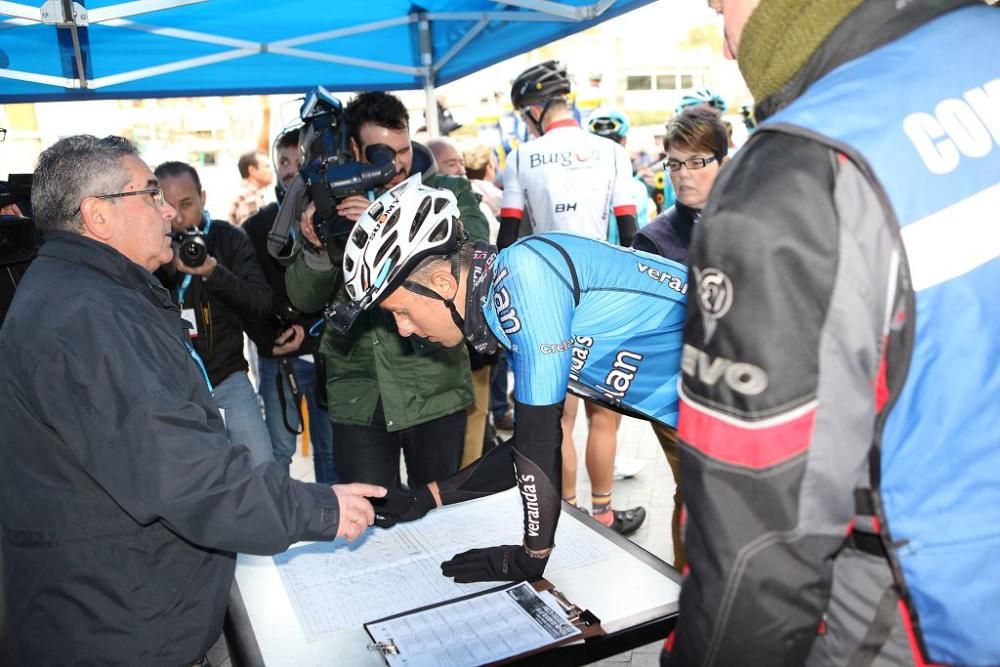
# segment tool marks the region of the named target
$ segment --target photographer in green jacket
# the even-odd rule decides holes
[[[344,481],[359,480],[399,487],[399,455],[405,456],[409,486],[426,483],[457,471],[462,453],[466,423],[466,408],[473,400],[468,351],[464,346],[447,349],[432,341],[400,337],[391,317],[376,309],[365,313],[345,336],[336,334],[327,326],[319,347],[327,362],[327,393],[335,447],[335,465]],[[365,161],[365,148],[379,143],[394,150],[396,174],[384,189],[389,190],[414,173],[422,173],[424,184],[453,191],[458,201],[463,224],[472,238],[487,239],[488,227],[467,179],[437,173],[433,158],[424,146],[410,142],[408,113],[398,98],[386,92],[371,92],[358,95],[343,110],[351,136],[351,148],[358,160]],[[320,310],[343,290],[341,266],[332,262],[312,226],[312,204],[300,219],[303,248],[285,275],[289,300],[304,313]],[[355,222],[371,203],[365,196],[354,195],[336,202],[336,213]]]

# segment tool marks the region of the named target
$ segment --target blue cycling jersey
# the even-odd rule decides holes
[[[589,399],[672,426],[677,422],[677,395],[687,288],[687,271],[683,265],[650,254],[567,233],[554,232],[527,237],[499,253],[495,266],[493,283],[484,310],[490,328],[508,351],[515,378],[515,398],[521,403],[538,406],[561,403],[568,389]]]

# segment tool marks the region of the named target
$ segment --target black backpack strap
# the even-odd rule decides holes
[[[896,610],[899,595],[894,584],[886,589],[878,605],[875,616],[868,628],[867,632],[848,663],[848,667],[870,667],[881,651],[883,646],[887,640],[898,617]]]

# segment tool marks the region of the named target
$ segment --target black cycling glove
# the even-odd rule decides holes
[[[521,545],[504,545],[495,547],[474,549],[455,555],[452,559],[441,564],[442,573],[446,576],[453,577],[456,583],[468,583],[484,581],[533,581],[541,578],[548,560],[548,556],[534,557],[528,554]]]
[[[420,519],[437,506],[428,485],[422,484],[415,490],[388,490],[384,497],[369,499],[375,511],[375,525],[384,528],[388,528],[400,522],[406,522]]]

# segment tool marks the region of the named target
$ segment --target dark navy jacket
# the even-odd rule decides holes
[[[200,369],[189,354],[179,315],[168,294],[154,276],[108,246],[72,233],[52,233],[22,281],[0,334],[0,519],[3,530],[4,582],[13,664],[182,665],[201,657],[220,635],[237,552],[273,555],[300,539],[334,539],[339,521],[338,502],[329,487],[290,481],[275,463],[253,469],[248,449],[229,446],[225,428]]]
[[[647,225],[638,231],[632,242],[632,248],[658,255],[686,265],[692,232],[701,211],[684,205],[678,201],[672,206],[658,215]]]

